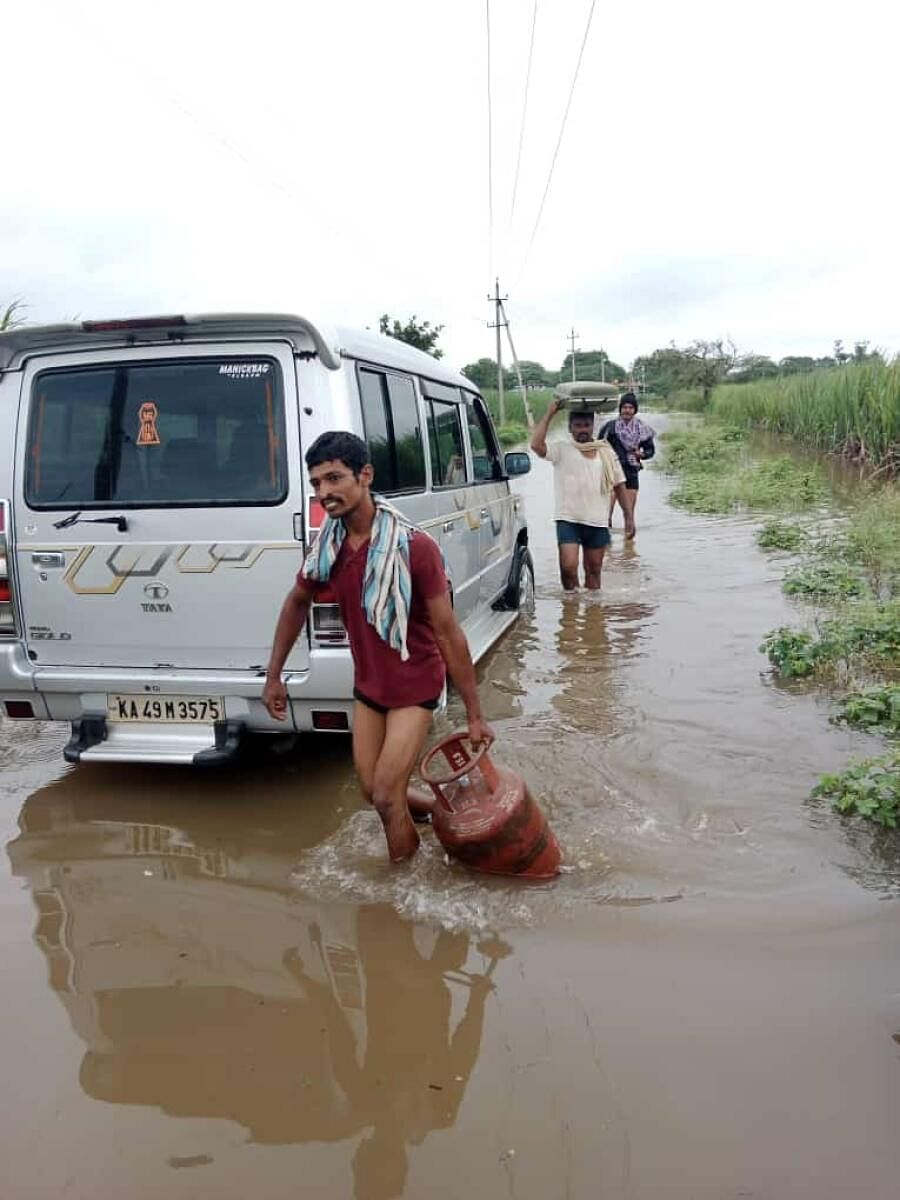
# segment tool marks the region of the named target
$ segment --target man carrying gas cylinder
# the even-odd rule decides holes
[[[420,844],[410,809],[418,816],[428,813],[432,800],[409,790],[409,781],[449,673],[466,707],[469,738],[474,748],[494,740],[493,730],[482,718],[474,668],[467,643],[451,607],[447,576],[440,548],[428,534],[409,523],[393,506],[371,492],[374,475],[365,441],[348,432],[328,432],[317,438],[305,455],[311,487],[328,514],[282,607],[276,628],[262,699],[272,717],[286,719],[288,695],[280,674],[318,591],[326,586],[336,594],[354,662],[353,754],[363,793],[381,817],[391,861],[409,858]]]
[[[554,467],[555,513],[561,582],[564,589],[573,590],[579,586],[579,547],[582,553],[586,589],[600,589],[603,558],[611,539],[608,526],[611,494],[616,496],[624,512],[628,515],[625,476],[616,454],[606,440],[595,441],[593,435],[594,419],[593,412],[573,410],[569,415],[569,437],[547,443],[547,432],[552,419],[563,406],[561,401],[553,399],[544,415],[534,428],[531,447],[538,456],[547,459]],[[626,522],[626,535],[631,531]]]

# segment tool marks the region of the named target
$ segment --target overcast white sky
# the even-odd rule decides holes
[[[34,321],[176,311],[285,310],[328,321],[374,326],[381,311],[445,323],[441,345],[456,366],[494,351],[486,295],[499,271],[519,355],[559,367],[573,324],[582,350],[602,345],[622,363],[673,340],[727,336],[758,354],[828,353],[835,336],[900,350],[896,56],[900,18],[888,0],[753,0],[598,0],[549,196],[530,253],[528,248],[592,0],[540,0],[516,209],[511,204],[534,0],[492,0],[493,238],[489,237],[485,0],[255,0],[253,4],[216,1],[36,0],[4,10],[2,22],[4,114],[0,184],[0,302],[21,295]]]

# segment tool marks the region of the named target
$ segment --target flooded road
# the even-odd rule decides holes
[[[7,1102],[0,1146],[0,1196],[7,1200],[291,1197],[666,1200],[894,1200],[900,1168],[900,858],[897,838],[845,824],[806,797],[817,775],[856,753],[877,753],[878,741],[830,725],[823,693],[774,686],[757,647],[766,629],[797,619],[798,609],[779,592],[781,565],[754,547],[755,520],[694,517],[666,506],[667,479],[649,470],[642,477],[636,546],[625,548],[618,530],[599,596],[563,596],[557,583],[547,464],[523,479],[537,573],[536,616],[507,635],[480,668],[486,714],[500,736],[495,757],[517,767],[541,799],[565,850],[568,871],[552,886],[477,880],[445,865],[429,833],[413,865],[389,868],[376,818],[359,807],[345,739],[323,737],[225,774],[136,767],[65,767],[60,729],[0,722],[2,1027]]]

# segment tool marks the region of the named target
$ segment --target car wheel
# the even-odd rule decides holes
[[[535,611],[535,590],[533,566],[530,554],[526,551],[521,557],[516,600],[516,607],[521,615],[533,615]]]

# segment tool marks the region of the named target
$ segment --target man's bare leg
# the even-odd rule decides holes
[[[386,715],[378,712],[357,700],[354,707],[353,726],[353,757],[362,792],[367,803],[372,804],[374,784],[375,769],[384,741],[386,729]],[[407,802],[414,820],[426,819],[433,810],[435,801],[432,794],[421,789],[409,788]]]
[[[558,546],[560,576],[562,585],[565,590],[576,590],[579,585],[578,571],[579,563],[579,545],[574,543],[562,543]]]
[[[606,546],[593,549],[584,548],[585,578],[585,587],[590,590],[598,590],[601,586],[601,577],[602,565],[606,550]]]
[[[634,517],[638,493],[637,489],[632,489],[626,488],[624,494],[627,507],[623,508],[625,520],[625,533],[626,539],[630,539],[634,537],[636,531]]]
[[[386,716],[384,741],[375,765],[372,788],[372,801],[381,818],[387,840],[389,857],[396,862],[410,857],[419,846],[419,837],[411,817],[408,805],[409,779],[420,753],[432,719],[432,712],[417,706],[391,710]]]

